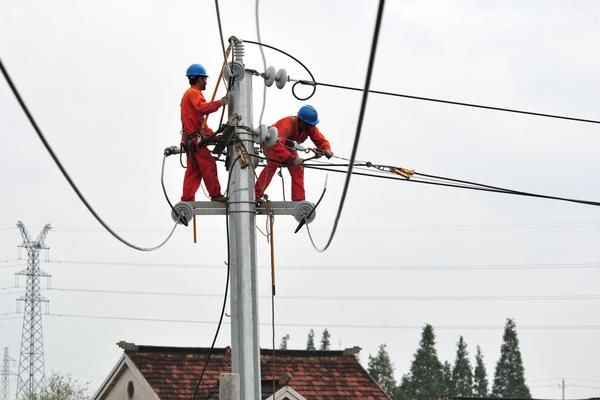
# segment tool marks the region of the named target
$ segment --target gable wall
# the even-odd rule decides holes
[[[100,400],[139,400],[156,399],[157,397],[153,390],[148,389],[148,385],[144,385],[140,380],[136,378],[129,368],[125,368],[122,374],[117,378],[112,387]],[[128,397],[127,387],[129,381],[132,381],[134,386],[134,392],[133,397]]]

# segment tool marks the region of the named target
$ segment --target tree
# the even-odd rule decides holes
[[[79,382],[68,376],[64,376],[54,373],[49,378],[39,393],[26,394],[20,398],[23,400],[86,400],[90,399],[86,392],[88,389],[87,384],[84,386],[80,386]]]
[[[529,389],[525,382],[524,371],[518,341],[515,322],[511,319],[507,319],[505,326],[503,337],[503,342],[501,349],[500,359],[497,363],[492,391],[492,396],[497,397],[509,397],[532,398]]]
[[[375,381],[389,396],[393,395],[396,385],[396,381],[394,377],[394,368],[386,348],[386,344],[379,345],[378,351],[375,357],[372,357],[369,353],[368,362],[368,372]]]
[[[477,346],[476,360],[476,364],[474,372],[474,381],[473,392],[474,396],[479,397],[488,397],[488,382],[486,369],[483,360],[483,356],[481,350],[479,346]]]
[[[288,334],[284,335],[281,340],[280,347],[278,347],[282,350],[286,350],[288,347],[288,342],[290,338],[290,335]]]
[[[306,350],[316,350],[316,348],[314,342],[314,331],[315,330],[311,329],[308,334]]]
[[[395,393],[395,398],[399,399],[422,400],[429,400],[447,394],[447,389],[444,380],[443,368],[442,364],[438,358],[435,348],[435,337],[432,325],[428,324],[423,328],[420,346],[414,356],[409,374],[403,376],[401,385]]]
[[[468,356],[467,346],[462,336],[460,336],[457,348],[456,358],[452,372],[452,382],[450,388],[450,396],[469,397],[473,396],[473,374],[471,365]]]
[[[446,391],[450,396],[451,394],[452,382],[452,366],[450,362],[446,361],[445,361],[443,365],[443,375],[444,383],[446,390]]]
[[[326,328],[322,333],[321,340],[320,350],[329,350],[330,348],[330,334]]]

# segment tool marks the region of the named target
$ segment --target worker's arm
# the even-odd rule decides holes
[[[209,114],[218,110],[221,106],[221,100],[209,102],[206,101],[203,95],[200,94],[195,96],[190,96],[190,101],[193,108],[198,112],[204,114]]]
[[[331,150],[330,144],[324,136],[319,130],[316,126],[311,129],[309,136],[313,142],[317,147],[320,150],[324,153],[327,158],[331,158],[333,156],[333,152]]]

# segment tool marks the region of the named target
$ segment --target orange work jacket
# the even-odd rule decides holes
[[[200,90],[195,86],[190,86],[183,95],[180,106],[181,108],[181,112],[182,130],[184,134],[193,135],[195,134],[208,135],[212,133],[211,129],[203,125],[204,117],[213,112],[219,109],[221,104],[219,100],[211,102],[207,102],[201,90]]]
[[[287,160],[291,158],[295,158],[295,151],[283,146],[290,146],[292,145],[290,141],[294,141],[298,143],[302,143],[309,137],[318,149],[325,151],[331,151],[330,144],[316,126],[312,126],[310,129],[300,131],[298,125],[297,116],[288,116],[278,121],[271,126],[278,128],[279,143],[274,146],[274,150],[278,153],[281,160]]]

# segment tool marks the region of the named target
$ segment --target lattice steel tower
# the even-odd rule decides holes
[[[15,274],[27,276],[26,293],[17,300],[24,302],[22,333],[17,385],[17,398],[24,394],[30,394],[38,392],[43,385],[45,374],[43,343],[41,303],[49,301],[40,295],[40,277],[51,277],[39,268],[39,254],[41,249],[49,249],[43,241],[51,227],[50,223],[45,225],[35,241],[31,240],[30,236],[22,222],[18,221],[17,225],[23,238],[23,243],[18,246],[27,249],[27,269]]]
[[[11,363],[16,361],[9,356],[8,347],[4,347],[4,351],[2,371],[0,373],[0,400],[9,400],[10,394],[10,383],[9,379],[11,375],[15,375],[10,371]]]

